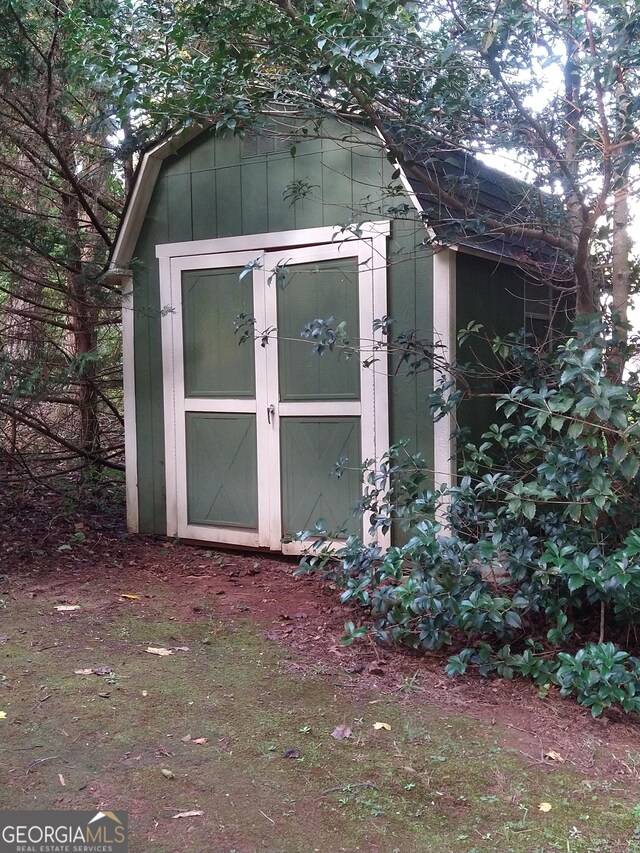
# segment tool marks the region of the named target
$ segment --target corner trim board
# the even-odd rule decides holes
[[[135,533],[139,532],[139,507],[137,457],[137,434],[135,380],[135,362],[133,278],[130,274],[123,278],[122,287],[122,327],[123,349],[123,384],[124,406],[125,480],[126,512],[127,526],[128,532]]]
[[[456,347],[455,319],[456,315],[455,297],[456,289],[456,260],[454,252],[449,249],[444,249],[433,255],[433,325],[434,343],[441,343],[443,356],[449,364],[454,360]],[[449,413],[434,424],[434,483],[436,487],[442,484],[451,487],[455,481],[455,468],[456,446],[452,436],[454,428],[454,415]],[[443,524],[447,505],[441,504],[437,519]]]

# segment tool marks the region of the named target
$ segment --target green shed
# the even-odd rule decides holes
[[[477,238],[434,251],[432,239],[425,240],[433,199],[389,161],[382,145],[366,128],[331,118],[320,126],[285,115],[270,121],[265,131],[242,136],[191,128],[154,146],[143,156],[112,256],[111,275],[122,280],[124,295],[123,325],[127,510],[130,531],[161,533],[190,540],[298,553],[301,545],[290,541],[291,534],[312,527],[321,517],[331,529],[360,530],[352,510],[362,491],[360,461],[379,459],[390,444],[404,438],[426,458],[435,483],[451,483],[455,475],[452,417],[433,423],[425,401],[434,381],[429,371],[408,378],[393,355],[386,355],[383,317],[393,317],[395,330],[416,330],[433,339],[450,359],[455,357],[456,330],[474,319],[497,331],[514,330],[535,322],[549,323],[550,301],[546,287],[531,289],[517,263],[521,246]],[[346,357],[343,347],[314,353],[314,336],[330,318],[332,328],[344,328],[361,357]],[[335,476],[336,461],[346,459],[346,474]],[[460,162],[458,171],[467,175],[470,164]]]

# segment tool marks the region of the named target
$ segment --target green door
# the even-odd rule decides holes
[[[180,258],[171,261],[171,313],[170,334],[163,338],[163,348],[173,366],[171,394],[175,427],[175,465],[167,447],[167,481],[168,503],[174,494],[178,536],[187,538],[258,547],[269,544],[267,517],[260,507],[260,472],[266,461],[261,459],[258,438],[258,402],[264,392],[264,382],[258,383],[260,372],[256,363],[256,346],[252,339],[239,346],[238,318],[256,317],[256,322],[263,322],[262,281],[255,279],[250,267],[256,262],[256,252]]]
[[[352,513],[361,493],[361,405],[360,401],[361,367],[357,353],[360,339],[360,304],[358,258],[356,254],[336,257],[334,248],[318,247],[281,255],[267,255],[266,263],[276,301],[277,367],[271,365],[270,375],[277,379],[277,387],[272,383],[276,411],[272,455],[279,459],[280,509],[279,538],[289,540],[294,533],[313,528],[319,520],[340,539],[348,532],[357,533],[362,526]],[[338,328],[342,332],[339,341],[332,345],[332,337]]]
[[[375,456],[376,423],[386,419],[386,405],[376,418],[376,384],[382,377],[362,364],[372,344],[375,281],[371,240],[347,240],[334,244],[267,252],[230,253],[171,259],[171,314],[163,340],[165,356],[172,364],[171,401],[165,403],[168,417],[173,406],[175,463],[167,456],[168,513],[172,493],[179,537],[268,548],[297,554],[303,546],[290,540],[297,532],[314,527],[320,519],[337,540],[363,529],[353,510],[362,492],[361,460]],[[254,335],[241,343],[237,328],[239,318],[252,318]]]

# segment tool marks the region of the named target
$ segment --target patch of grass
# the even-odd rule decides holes
[[[1,729],[0,759],[3,807],[74,808],[119,807],[129,810],[133,853],[263,851],[270,853],[391,853],[496,853],[592,853],[640,853],[640,813],[635,802],[610,779],[586,781],[565,767],[542,772],[503,746],[501,731],[458,716],[445,717],[424,705],[403,702],[398,696],[362,693],[345,695],[321,667],[302,678],[287,673],[277,646],[262,639],[260,627],[247,622],[230,625],[211,616],[186,623],[171,618],[170,608],[159,598],[148,603],[88,606],[73,614],[55,614],[52,600],[13,600],[0,616],[0,633],[12,639],[0,648],[0,671],[8,680],[0,689],[0,709],[8,712]],[[147,645],[190,648],[159,659],[145,652]],[[74,675],[74,669],[109,666],[112,676]],[[349,740],[333,740],[330,732],[343,723],[353,730]],[[203,817],[172,820],[174,813],[202,809]],[[408,680],[405,693],[414,691],[415,679]],[[552,804],[549,812],[538,810],[541,802]],[[391,727],[376,730],[376,721]],[[167,780],[163,768],[175,774]]]

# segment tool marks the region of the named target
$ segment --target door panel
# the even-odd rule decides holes
[[[187,524],[240,527],[258,530],[258,516],[256,416],[252,414],[227,414],[186,412]]]
[[[279,377],[279,395],[281,401],[359,399],[360,367],[357,357],[346,358],[343,347],[337,347],[332,351],[326,348],[322,355],[314,352],[312,340],[302,337],[302,331],[309,322],[317,318],[326,320],[333,318],[333,329],[343,322],[350,340],[356,345],[359,337],[358,280],[357,257],[346,257],[301,264],[287,264],[276,276]]]
[[[349,533],[357,533],[361,525],[359,520],[353,518],[353,509],[361,493],[360,459],[360,418],[305,418],[283,417],[280,422],[282,490],[282,532],[285,537],[313,527],[321,518],[330,532],[338,531],[345,523]],[[339,459],[348,467],[339,478],[334,470]]]
[[[186,397],[232,398],[255,397],[255,377],[254,348],[251,344],[239,345],[234,319],[243,313],[253,316],[254,312],[251,275],[239,280],[239,269],[187,270],[182,272],[182,300],[184,379]]]

